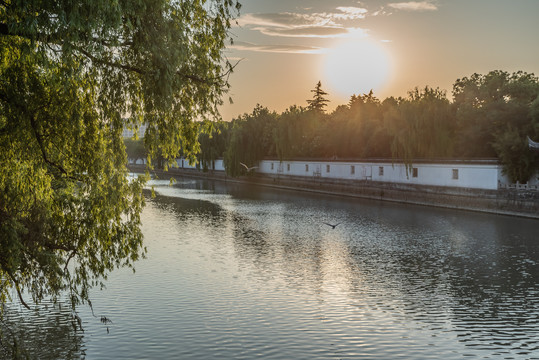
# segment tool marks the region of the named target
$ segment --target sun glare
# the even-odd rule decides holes
[[[327,53],[324,65],[324,72],[329,91],[337,92],[342,96],[350,96],[354,94],[358,94],[368,93],[371,89],[376,93],[384,86],[388,79],[390,74],[390,64],[389,57],[382,45],[363,39],[359,40],[349,41],[338,45]]]

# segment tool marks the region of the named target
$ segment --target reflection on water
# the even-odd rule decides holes
[[[84,353],[82,349],[82,333],[74,331],[74,327],[78,327],[77,323],[73,317],[69,306],[61,303],[54,304],[45,302],[37,309],[29,311],[13,304],[9,304],[1,310],[3,316],[0,322],[0,359],[16,358],[45,359],[71,359],[80,358]]]
[[[241,359],[323,359],[460,358],[467,356],[494,358],[531,358],[539,356],[539,245],[537,239],[538,221],[532,220],[305,194],[242,185],[185,180],[169,188],[168,181],[156,182],[157,198],[149,200],[143,215],[143,227],[149,257],[139,262],[135,274],[124,268],[110,275],[105,291],[93,293],[94,311],[113,320],[108,334],[89,313],[82,314],[85,320],[82,349],[88,359],[113,358],[117,359],[152,358],[187,359],[216,358]],[[335,230],[322,222],[341,223]]]

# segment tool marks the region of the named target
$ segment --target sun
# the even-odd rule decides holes
[[[324,65],[324,72],[329,90],[337,93],[342,96],[350,96],[354,94],[360,94],[367,93],[372,89],[375,93],[381,89],[388,81],[390,74],[390,61],[387,53],[381,44],[363,39],[357,40],[344,42],[329,50],[325,58]]]

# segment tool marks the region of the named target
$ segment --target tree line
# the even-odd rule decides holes
[[[340,105],[329,114],[325,110],[328,101],[319,81],[315,88],[312,99],[307,100],[308,106],[293,105],[280,114],[261,105],[229,122],[222,121],[215,124],[215,131],[211,133],[201,133],[199,137],[200,151],[198,158],[203,168],[208,168],[214,159],[224,158],[228,175],[235,176],[243,174],[244,170],[239,163],[252,164],[267,157],[283,160],[298,158],[349,158],[360,159],[387,158],[409,164],[418,159],[498,159],[511,180],[525,183],[539,168],[539,154],[528,149],[527,137],[539,139],[539,81],[535,75],[520,71],[512,74],[504,71],[492,71],[485,75],[476,74],[456,80],[453,86],[451,101],[445,91],[429,87],[412,89],[406,97],[389,97],[382,101],[372,93],[351,96],[348,104]]]

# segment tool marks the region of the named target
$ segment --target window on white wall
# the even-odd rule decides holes
[[[459,179],[459,170],[457,169],[452,169],[452,179],[457,180]]]
[[[381,166],[379,168],[379,176],[383,176],[384,174],[384,168],[385,167]]]
[[[271,163],[271,170],[274,170],[274,163]]]
[[[287,171],[290,171],[290,164],[287,164]]]
[[[418,170],[417,168],[413,168],[412,171],[412,177],[417,178],[418,176]]]
[[[326,172],[329,173],[330,171],[330,165],[328,165],[330,164],[326,165]]]
[[[305,166],[305,171],[308,172],[309,170],[309,166],[307,163]]]
[[[350,171],[351,175],[354,175],[355,173],[355,166],[353,165],[351,165]]]

